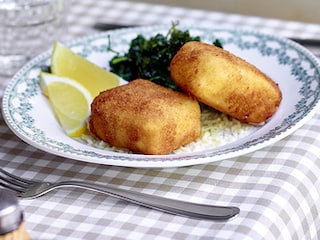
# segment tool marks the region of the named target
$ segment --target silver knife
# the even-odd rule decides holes
[[[137,27],[138,25],[123,24],[115,23],[110,23],[98,22],[94,24],[93,28],[104,31],[109,30],[132,27]],[[320,39],[301,38],[291,37],[289,39],[298,43],[302,45],[308,46],[319,47],[320,47]]]

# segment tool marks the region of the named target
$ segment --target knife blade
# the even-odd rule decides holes
[[[99,30],[103,31],[116,29],[123,28],[136,27],[140,25],[136,25],[117,23],[98,22],[93,25],[93,28]],[[319,39],[303,38],[289,37],[289,39],[298,43],[305,46],[320,47],[320,37]]]
[[[304,38],[289,38],[289,39],[298,43],[302,45],[307,46],[320,47],[320,39],[316,39]]]
[[[139,25],[131,25],[125,24],[113,23],[97,22],[93,25],[93,28],[99,30],[103,31],[116,29],[123,28],[135,27]]]

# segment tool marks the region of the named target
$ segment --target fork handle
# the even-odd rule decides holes
[[[65,181],[58,184],[53,188],[67,187],[80,188],[94,191],[106,194],[114,197],[120,199],[133,203],[146,207],[177,215],[190,217],[198,219],[215,220],[227,220],[236,216],[239,214],[240,210],[238,207],[230,206],[220,206],[204,204],[201,204],[172,199],[133,191],[114,187],[82,182],[78,181]]]

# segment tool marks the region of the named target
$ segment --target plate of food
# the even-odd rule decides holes
[[[170,78],[176,82],[179,88],[178,92],[192,99],[198,112],[196,124],[179,130],[184,140],[183,129],[190,132],[199,127],[196,134],[186,142],[182,142],[168,152],[142,152],[134,148],[119,147],[108,140],[104,141],[94,129],[94,121],[88,120],[88,131],[76,138],[68,136],[62,129],[39,85],[39,74],[50,65],[52,49],[37,56],[23,67],[11,80],[5,90],[2,103],[3,116],[7,124],[16,135],[29,144],[49,153],[81,161],[101,164],[132,167],[176,167],[207,163],[240,156],[260,149],[276,142],[294,132],[313,116],[320,107],[320,64],[318,59],[309,51],[295,42],[276,36],[253,31],[230,29],[207,28],[187,26],[179,26],[180,31],[186,31],[192,36],[197,36],[205,46],[188,46],[175,61],[171,60]],[[101,33],[76,40],[66,44],[71,50],[99,66],[111,70],[112,60],[125,55],[133,41],[138,36],[148,39],[158,35],[167,36],[170,26],[148,26],[114,30]],[[195,83],[196,86],[204,85],[202,89],[183,82],[187,74],[192,79],[196,79],[195,75],[204,71],[209,77],[213,75],[232,80],[227,87],[219,92],[229,94],[229,99],[244,106],[254,106],[263,116],[257,120],[241,108],[219,105],[220,96],[217,101],[212,103],[204,96],[218,88],[219,84],[212,88],[206,84]],[[151,142],[156,138],[153,144],[161,144],[161,136],[169,135],[177,130],[168,130],[164,135],[162,130],[156,129],[157,125],[162,125],[166,122],[165,118],[153,122],[151,128],[138,113],[134,116],[125,118],[127,123],[139,118],[141,123],[157,133],[152,135]],[[109,134],[124,132],[122,128],[119,109],[125,107],[119,96],[114,105],[109,106],[109,112],[115,112],[115,125],[110,125]],[[178,117],[183,111],[171,109],[170,113],[174,118],[175,124],[180,126],[194,117],[189,111]],[[194,65],[194,61],[185,60],[195,48],[204,48],[196,54],[202,54],[202,65]],[[131,80],[128,84],[132,89],[117,88],[113,95],[117,96],[123,92],[131,92],[143,87],[141,82],[134,87]],[[265,95],[256,102],[256,91],[247,90],[266,83],[267,85],[259,92],[272,92],[272,95]],[[213,45],[218,41],[226,53],[216,53],[206,50],[207,45]],[[257,83],[248,85],[241,80],[248,77],[252,79],[261,78]],[[210,55],[214,57],[223,57],[212,61],[221,65],[210,67]],[[241,77],[234,77],[233,65],[237,65],[236,72],[240,72]],[[164,109],[175,106],[170,99]],[[243,93],[228,91],[231,89],[242,89]],[[249,97],[253,103],[240,102]],[[248,66],[255,70],[247,72]],[[131,99],[124,103],[130,106]],[[162,129],[172,129],[166,125]],[[139,94],[144,97],[149,94]],[[116,111],[110,111],[111,106]],[[162,67],[159,60],[158,67]],[[242,96],[235,99],[235,95]],[[155,89],[156,93],[162,92]]]

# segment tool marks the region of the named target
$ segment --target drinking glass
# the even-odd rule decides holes
[[[66,23],[66,13],[70,5],[71,0],[0,0],[0,75],[5,75],[9,76],[13,74],[29,60],[36,55],[45,49],[51,47],[54,40],[58,40]]]

